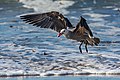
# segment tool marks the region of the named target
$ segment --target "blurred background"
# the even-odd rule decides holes
[[[66,61],[70,61],[71,65],[72,63],[74,68],[75,64],[82,63],[92,65],[92,67],[88,65],[88,66],[81,65],[80,69],[84,70],[85,69],[96,69],[106,71],[103,69],[111,70],[118,69],[115,71],[119,71],[120,67],[120,13],[120,0],[0,0],[0,65],[0,70],[6,71],[14,69],[15,70],[22,70],[27,71],[34,70],[39,71],[46,70],[42,67],[38,67],[38,66],[49,65],[54,66],[53,63],[54,61],[58,67],[62,65],[62,66],[66,66],[68,65],[64,62]],[[79,22],[80,18],[80,16],[83,16],[86,20],[94,35],[95,36],[100,38],[101,39],[101,43],[97,46],[88,46],[89,51],[89,55],[85,51],[84,46],[83,47],[83,52],[87,55],[81,54],[79,52],[79,51],[78,47],[80,43],[72,40],[67,39],[63,36],[59,38],[58,39],[57,34],[55,31],[48,29],[42,29],[38,27],[33,26],[29,24],[25,24],[19,17],[21,15],[29,13],[41,13],[48,12],[50,11],[58,11],[66,16],[75,27],[78,22]],[[37,61],[44,61],[43,63],[39,62]],[[94,55],[90,55],[91,54],[96,54]],[[44,55],[48,55],[49,56],[44,56]],[[86,62],[91,61],[88,63]]]

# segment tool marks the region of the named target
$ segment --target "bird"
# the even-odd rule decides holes
[[[100,43],[100,39],[96,37],[93,36],[93,34],[86,21],[86,19],[81,16],[81,18],[77,24],[75,28],[68,19],[69,18],[67,18],[62,14],[56,11],[50,11],[52,12],[41,13],[37,13],[29,14],[21,15],[20,18],[24,21],[26,22],[24,23],[32,24],[32,25],[37,27],[51,29],[59,33],[58,34],[57,36],[59,37],[62,35],[63,35],[68,39],[77,40],[75,41],[80,42],[79,49],[80,53],[82,53],[82,51],[81,47],[83,43],[84,43],[86,51],[88,54],[88,50],[87,45],[96,46]]]

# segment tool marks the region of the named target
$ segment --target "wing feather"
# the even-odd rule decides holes
[[[93,36],[92,32],[87,24],[85,19],[81,16],[81,20],[80,21],[77,25],[74,31],[72,31],[78,35],[86,35],[86,34],[91,36],[92,38]]]
[[[38,26],[42,28],[50,28],[58,32],[59,32],[63,29],[66,29],[68,27],[74,28],[68,19],[58,12],[54,11],[51,12],[50,12],[39,14],[31,14],[20,16],[21,20],[22,18],[24,22],[25,20],[26,23],[33,24],[33,26],[37,26],[38,28]]]

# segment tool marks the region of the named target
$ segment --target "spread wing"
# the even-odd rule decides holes
[[[69,20],[61,14],[59,12],[53,11],[51,12],[50,12],[39,14],[31,14],[20,16],[21,20],[22,18],[24,22],[25,20],[26,23],[33,24],[33,26],[35,26],[43,28],[50,28],[58,32],[59,32],[63,29],[66,29],[67,27],[71,27],[69,28],[73,27]]]
[[[92,38],[93,36],[92,32],[87,24],[85,19],[81,16],[81,20],[80,21],[77,25],[74,31],[72,31],[78,35],[86,35],[86,34],[91,36]]]

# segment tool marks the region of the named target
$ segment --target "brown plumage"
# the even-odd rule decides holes
[[[58,32],[59,32],[63,29],[67,29],[67,25],[68,26],[72,28],[73,26],[72,25],[67,18],[66,18],[61,14],[59,12],[53,11],[51,12],[50,12],[39,14],[31,14],[20,16],[22,20],[23,18],[23,21],[27,22],[25,23],[33,24],[33,26],[37,26],[38,28],[38,26],[42,28],[50,28]]]
[[[39,14],[31,14],[20,16],[23,21],[27,22],[25,23],[33,24],[33,26],[35,26],[43,28],[49,28],[54,30],[58,32],[59,32],[58,37],[59,37],[63,34],[67,37],[65,38],[76,40],[79,42],[81,42],[80,46],[79,47],[81,53],[82,53],[81,46],[84,42],[86,50],[88,53],[87,45],[92,45],[90,46],[97,45],[100,43],[100,39],[95,37],[94,38],[92,32],[87,24],[85,19],[81,16],[81,20],[79,22],[76,26],[77,27],[73,27],[69,20],[61,14],[59,12],[53,11],[51,12],[50,12]],[[69,28],[71,29],[72,27],[72,30],[67,29]]]

